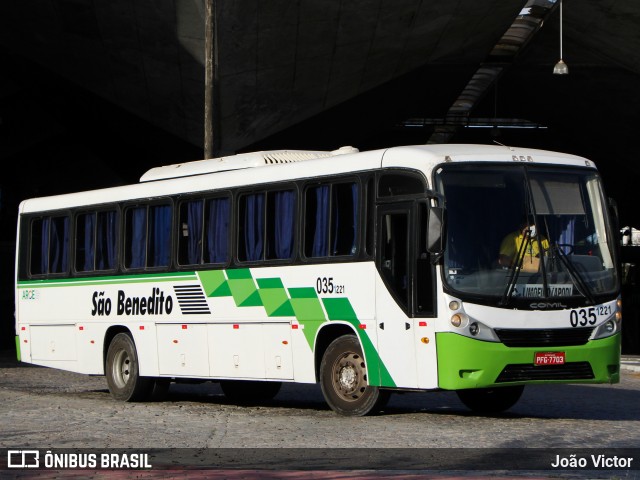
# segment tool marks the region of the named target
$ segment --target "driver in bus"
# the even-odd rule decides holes
[[[519,229],[506,235],[501,244],[499,252],[498,264],[504,268],[511,267],[523,243],[530,236],[530,240],[526,246],[523,255],[521,267],[524,272],[538,272],[540,255],[539,245],[542,244],[543,253],[549,249],[549,243],[547,239],[541,236],[539,240],[536,237],[536,226],[528,221],[528,219],[524,219],[520,224]]]

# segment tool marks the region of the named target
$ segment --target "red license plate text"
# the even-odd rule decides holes
[[[536,352],[534,362],[535,365],[561,365],[565,363],[565,352]]]

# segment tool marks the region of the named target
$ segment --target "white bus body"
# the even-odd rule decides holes
[[[603,219],[596,228],[602,251],[599,269],[613,277],[606,286],[585,295],[570,266],[559,285],[519,274],[510,291],[485,297],[475,282],[471,288],[463,285],[482,274],[493,279],[498,273],[473,268],[463,276],[447,255],[450,250],[428,254],[419,248],[430,209],[454,204],[447,189],[463,189],[467,173],[444,175],[451,166],[494,170],[527,168],[525,175],[538,175],[536,168],[551,169],[552,182],[562,185],[554,169],[598,175],[590,160],[566,154],[495,146],[445,145],[402,147],[366,152],[348,148],[333,152],[261,152],[152,169],[135,185],[26,200],[20,204],[16,264],[16,341],[21,361],[92,375],[107,375],[116,398],[131,400],[146,398],[154,387],[183,379],[221,380],[231,396],[268,394],[258,387],[276,382],[321,383],[329,404],[339,413],[358,416],[382,407],[388,391],[438,389],[468,390],[465,404],[487,411],[486,396],[507,391],[501,410],[516,402],[523,384],[558,381],[616,382],[619,374],[619,310],[613,251],[601,237],[612,234],[606,210],[599,205],[568,215],[586,216],[592,211]],[[205,201],[222,196],[229,199],[228,249],[223,262],[202,262],[206,230],[198,244],[200,260],[180,262],[181,249],[194,234],[187,209],[203,200],[197,214],[207,222]],[[240,252],[251,235],[245,223],[251,196],[273,206],[273,196],[284,190],[291,193],[293,213],[289,259],[269,255],[272,215],[267,205],[257,228],[261,259],[243,260]],[[320,222],[320,194],[331,192],[353,207],[353,241],[349,251],[338,254],[311,255],[309,223]],[[110,268],[98,268],[96,258],[96,216],[105,210],[117,214],[117,249]],[[152,206],[168,207],[171,229],[167,264],[149,265]],[[496,332],[579,331],[589,328],[583,343],[534,343],[509,348]],[[129,235],[136,236],[132,210],[145,209],[146,266],[133,265]],[[387,174],[423,179],[423,191],[397,194],[381,192]],[[327,232],[338,232],[338,198],[327,202]],[[461,230],[447,207],[446,227],[455,226],[449,240]],[[563,295],[552,300],[554,289],[569,285]],[[337,241],[317,224],[315,234]],[[400,227],[404,230],[397,245],[390,239]],[[509,365],[526,365],[525,373],[514,373]],[[551,221],[553,211],[533,213]],[[479,325],[480,333],[469,334],[471,324]],[[593,374],[581,373],[586,361]],[[592,188],[593,180],[587,180],[582,191]],[[585,263],[585,255],[569,256]],[[496,187],[487,183],[472,188]],[[459,313],[460,325],[451,319]]]

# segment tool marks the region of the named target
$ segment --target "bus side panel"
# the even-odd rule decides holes
[[[76,323],[77,354],[77,363],[78,361],[77,371],[81,373],[95,375],[104,375],[103,351],[104,339],[108,325],[101,323],[97,323],[88,321]]]
[[[207,344],[207,326],[202,324],[192,324],[184,323],[176,324],[156,324],[156,331],[158,350],[158,369],[160,375],[190,376],[197,377],[209,377],[209,358]],[[141,365],[148,362],[141,360]]]
[[[69,361],[74,362],[77,360],[76,337],[75,325],[51,325],[49,326],[41,325],[31,327],[31,356],[34,361]]]
[[[225,324],[209,325],[211,370],[213,376],[221,378],[265,379],[263,332],[263,325],[254,323],[223,323]]]

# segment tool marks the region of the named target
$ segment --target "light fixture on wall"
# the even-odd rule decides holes
[[[553,74],[560,75],[565,75],[569,73],[568,67],[563,60],[563,11],[562,0],[560,0],[560,59],[555,65],[553,70]]]

